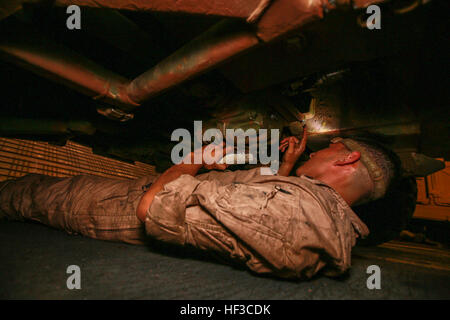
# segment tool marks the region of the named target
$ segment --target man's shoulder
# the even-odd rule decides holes
[[[364,237],[368,235],[369,231],[367,227],[337,191],[322,181],[303,175],[299,177],[295,176],[291,176],[287,177],[274,175],[275,176],[260,176],[251,180],[250,183],[261,183],[277,185],[288,190],[287,185],[295,186],[296,190],[299,194],[300,206],[305,210],[313,210],[315,215],[323,214],[330,217],[336,223],[340,224],[344,221],[349,222],[360,236]]]
[[[307,190],[312,189],[324,190],[325,192],[329,191],[330,187],[320,181],[303,175],[299,177],[297,176],[289,176],[271,175],[266,173],[266,171],[262,171],[258,173],[260,174],[255,175],[247,181],[250,183],[260,183],[269,184],[284,183],[292,185],[298,187],[298,188]]]
[[[235,182],[239,182],[243,183],[247,182],[256,177],[260,175],[260,168],[253,168],[255,169],[243,170],[238,170],[230,171],[232,170],[220,171],[215,171],[213,170],[206,173],[200,174],[195,177],[201,181],[206,181],[217,180],[223,184],[227,184]]]

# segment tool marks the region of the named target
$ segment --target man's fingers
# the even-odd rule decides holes
[[[295,146],[295,142],[292,138],[291,140],[290,138],[288,147],[287,151],[288,153],[292,153],[294,150]]]
[[[285,144],[280,145],[279,150],[281,150],[283,153],[284,151],[288,145],[288,143],[283,143]]]
[[[280,142],[280,145],[283,145],[288,144],[289,140],[285,139],[282,139],[284,140]]]
[[[303,134],[302,139],[300,143],[301,149],[304,150],[305,150],[306,146],[307,138],[307,131],[306,124],[303,128]]]
[[[299,143],[300,143],[299,139],[297,137],[293,136],[292,138],[291,136],[291,139],[293,142],[298,144]]]
[[[280,146],[287,145],[291,142],[293,141],[293,142],[297,143],[301,142],[294,136],[290,136],[290,137],[285,138],[280,142]]]
[[[279,149],[280,150],[283,152],[288,148],[288,152],[293,152],[295,147],[295,149],[297,149],[300,143],[299,139],[293,136],[291,136],[286,138],[285,138],[281,141]]]

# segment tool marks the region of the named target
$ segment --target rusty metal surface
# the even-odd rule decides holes
[[[445,162],[432,158],[420,153],[412,152],[403,152],[398,154],[402,163],[402,167],[404,171],[403,176],[409,176],[424,177],[441,170],[445,168]]]
[[[252,32],[245,28],[245,24],[243,24],[238,21],[225,21],[220,22],[204,33],[183,47],[148,71],[134,79],[127,88],[127,93],[134,102],[140,103],[165,90],[212,68],[224,61],[257,45],[259,41]]]
[[[386,0],[335,0],[334,2],[338,5],[344,7],[350,7],[350,6],[356,9],[357,8],[365,8],[369,6],[370,5],[379,3],[386,2]]]
[[[297,29],[301,26],[309,22],[323,18],[324,12],[324,7],[328,4],[328,0],[310,0],[306,1],[302,0],[278,0],[273,3],[263,16],[262,16],[257,24],[257,34],[259,38],[266,42],[270,41],[293,30]]]
[[[32,37],[40,40],[39,44],[30,45],[27,38],[25,41],[14,39],[3,40],[0,49],[16,62],[29,68],[34,71],[51,79],[61,81],[85,94],[120,107],[125,111],[130,111],[144,101],[201,73],[207,71],[221,63],[257,45],[259,41],[256,35],[243,22],[235,21],[224,21],[217,24],[146,72],[131,81],[102,68],[94,63],[61,46],[47,42],[38,35]],[[318,16],[316,12],[320,1],[298,3],[299,9],[293,12],[291,2],[281,1],[281,8],[277,1],[274,11],[271,5],[258,23],[257,34],[267,41],[286,32],[292,28],[296,28],[299,24],[306,23],[311,15]],[[110,1],[108,5],[120,8],[129,7],[137,8],[138,3],[143,6],[148,2],[139,1],[134,4],[128,1]],[[105,3],[96,1],[57,1],[57,4],[89,4],[102,7]],[[184,5],[188,7],[202,8],[198,2],[178,2],[175,7],[182,11]],[[262,3],[258,2],[258,16],[269,6],[267,0]],[[235,3],[227,3],[226,7],[239,7]],[[167,6],[176,4],[169,2],[164,2]],[[209,5],[219,6],[219,2],[215,2]],[[160,2],[150,2],[156,7]],[[282,26],[277,25],[281,18]],[[110,111],[102,114],[111,114]],[[290,18],[295,21],[290,23]],[[268,13],[269,19],[265,18]]]
[[[323,17],[325,12],[337,7],[326,0],[282,0],[272,1],[264,0],[241,2],[243,1],[213,1],[201,2],[188,0],[178,1],[129,1],[121,0],[109,1],[77,0],[58,0],[53,3],[59,5],[73,4],[104,8],[194,13],[209,15],[215,15],[219,12],[226,16],[237,16],[249,18],[255,24],[252,28],[243,21],[227,20],[218,23],[136,78],[129,80],[116,74],[61,46],[49,42],[37,35],[31,36],[40,43],[28,44],[30,36],[26,36],[24,41],[17,37],[0,42],[0,49],[16,62],[48,78],[63,82],[79,91],[92,97],[116,106],[121,109],[108,109],[102,108],[99,112],[111,118],[122,120],[132,119],[129,112],[147,100],[159,94],[220,65],[258,45],[260,41],[271,42]],[[260,79],[268,78],[279,80],[269,72],[263,71],[267,74]],[[365,5],[371,2],[378,2],[382,0],[367,0],[357,2]],[[239,78],[242,78],[242,69],[238,68]],[[128,24],[122,21],[129,28],[134,28]],[[289,65],[290,70],[296,69]],[[287,55],[282,55],[284,61]],[[253,75],[258,73],[249,72]]]
[[[34,40],[39,43],[29,43],[30,36],[25,36],[26,41],[15,36],[1,42],[0,49],[16,62],[48,78],[63,82],[79,91],[92,97],[120,107],[119,112],[132,110],[146,100],[162,92],[215,67],[221,63],[257,45],[259,41],[256,35],[241,21],[222,21],[211,28],[153,67],[136,78],[130,81],[105,69],[83,57],[63,47],[49,42],[38,35],[33,35]],[[257,24],[257,35],[266,41],[270,40],[315,18],[321,17],[321,0],[311,2],[282,0],[272,4]],[[128,3],[127,8],[134,7],[138,4],[144,5],[148,2],[139,1],[134,4],[128,1],[110,1],[109,5],[119,7]],[[57,3],[94,4],[101,7],[105,3],[96,1],[57,1]],[[179,10],[183,10],[183,5],[201,8],[198,2],[192,3],[188,1],[182,2],[177,1],[176,6]],[[257,17],[270,5],[267,1],[258,2]],[[227,7],[237,6],[233,3],[227,3]],[[158,6],[160,2],[151,2],[153,6]],[[164,2],[167,6],[176,4],[169,2]],[[211,5],[219,6],[219,2],[215,2]],[[112,112],[101,112],[109,116]],[[122,121],[131,117],[121,117]]]
[[[178,13],[209,15],[240,18],[246,18],[251,15],[253,11],[257,8],[261,0],[247,0],[243,1],[239,0],[57,0],[53,3],[60,6],[67,6],[73,4],[81,6],[86,6],[100,8],[112,8],[122,10],[145,11],[156,11]]]
[[[387,137],[396,137],[397,141],[391,141],[391,147],[399,151],[400,145],[402,149],[417,150],[418,146],[418,142],[417,138],[420,134],[420,125],[411,109],[405,105],[396,105],[395,101],[391,99],[366,101],[364,105],[364,99],[352,90],[352,82],[347,82],[343,79],[342,83],[337,83],[325,88],[319,88],[311,93],[313,97],[311,104],[314,104],[314,114],[311,118],[306,120],[306,124],[309,137],[308,146],[314,149],[319,149],[326,146],[331,138],[339,136],[346,136],[363,134]]]
[[[207,70],[232,56],[258,44],[258,39],[240,23],[235,21],[225,21],[215,26],[199,37],[186,45],[148,71],[131,81],[104,68],[63,46],[50,42],[38,34],[28,33],[21,37],[17,35],[0,39],[0,51],[17,64],[24,66],[45,77],[61,82],[91,97],[117,106],[127,111],[139,105],[147,99],[196,75]]]
[[[304,24],[278,41],[272,41],[258,49],[242,55],[239,59],[228,62],[223,66],[219,67],[221,73],[242,91],[247,92],[259,90],[299,77],[310,75],[317,72],[339,68],[346,63],[357,61],[369,61],[380,57],[397,54],[408,44],[414,44],[421,35],[420,33],[412,33],[404,21],[391,19],[387,14],[382,23],[391,26],[374,32],[356,25],[357,12],[352,10],[341,11],[335,10],[329,12],[323,20],[318,19]],[[404,17],[412,23],[416,21],[411,17]],[[265,15],[269,15],[269,9]]]

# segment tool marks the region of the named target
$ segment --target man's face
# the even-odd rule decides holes
[[[318,178],[324,174],[324,173],[333,168],[336,161],[344,157],[348,152],[347,148],[341,143],[331,143],[328,147],[315,152],[310,155],[310,159],[301,166],[296,170],[296,176],[305,175],[314,178]]]

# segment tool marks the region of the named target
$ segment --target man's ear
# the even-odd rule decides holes
[[[353,151],[344,158],[346,159],[334,161],[336,162],[333,164],[337,166],[342,166],[346,165],[353,164],[360,160],[361,155],[359,151]]]

